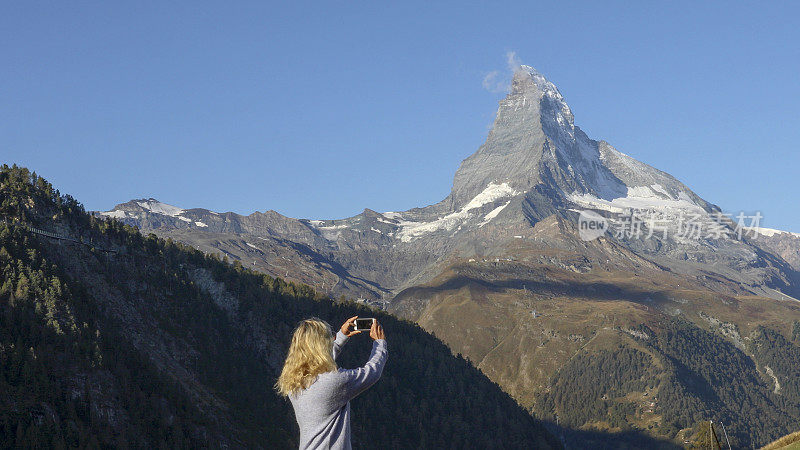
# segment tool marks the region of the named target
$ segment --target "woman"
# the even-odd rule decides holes
[[[351,449],[350,428],[350,400],[374,384],[380,377],[387,358],[387,348],[383,328],[374,320],[370,332],[370,337],[374,340],[370,358],[362,368],[348,370],[338,369],[335,360],[349,337],[362,332],[353,330],[357,315],[344,322],[334,341],[331,328],[326,322],[315,318],[305,320],[295,329],[284,366],[275,387],[280,394],[290,399],[300,430],[299,449]]]

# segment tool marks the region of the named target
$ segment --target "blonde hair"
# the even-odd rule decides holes
[[[333,334],[329,324],[317,318],[311,318],[303,321],[296,327],[282,371],[275,385],[275,389],[284,397],[309,387],[316,379],[319,374],[338,369],[332,356]]]

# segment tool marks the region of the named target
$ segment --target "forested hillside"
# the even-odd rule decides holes
[[[555,411],[564,425],[577,428],[590,424],[602,424],[613,429],[632,430],[631,421],[657,435],[674,436],[687,425],[705,423],[712,418],[716,424],[724,423],[731,442],[735,447],[753,447],[767,442],[795,428],[800,414],[800,348],[772,329],[759,327],[747,341],[747,348],[739,348],[720,336],[681,319],[668,319],[656,329],[643,325],[635,331],[637,348],[623,346],[611,351],[605,350],[592,354],[582,352],[575,356],[554,378],[552,389],[539,395],[536,410],[546,415],[546,411]],[[782,381],[779,387],[770,388],[747,352],[751,352],[755,359]],[[646,419],[654,412],[661,414],[661,420],[648,425]],[[605,437],[600,435],[597,442],[605,442]],[[688,433],[684,438],[691,441]]]
[[[378,315],[386,330],[391,353],[381,382],[353,402],[353,444],[359,448],[548,448],[560,445],[541,425],[470,364],[414,324],[346,302],[335,303],[308,288],[257,273],[154,235],[143,236],[133,227],[89,216],[75,199],[58,192],[42,178],[22,168],[3,166],[0,174],[0,393],[0,447],[137,447],[186,448],[209,447],[288,448],[296,445],[297,429],[289,405],[271,390],[294,326],[301,319],[315,315],[337,325],[350,315]],[[353,338],[339,363],[344,367],[354,367],[366,359],[370,342],[364,336]],[[76,241],[46,237],[29,231],[29,225]]]
[[[400,293],[391,306],[413,319],[473,363],[539,418],[559,425],[558,434],[564,436],[567,447],[614,448],[645,448],[682,446],[694,442],[703,422],[723,423],[732,444],[741,448],[759,447],[797,428],[800,410],[800,303],[792,299],[779,300],[747,295],[734,296],[708,291],[685,276],[652,272],[646,277],[631,273],[594,270],[584,273],[521,260],[514,261],[458,262],[431,283]]]

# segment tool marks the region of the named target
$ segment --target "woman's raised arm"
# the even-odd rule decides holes
[[[359,316],[353,316],[345,321],[340,330],[337,334],[333,344],[332,352],[334,360],[336,360],[348,338],[352,336],[361,332],[361,331],[350,330],[358,317]]]
[[[375,320],[370,331],[370,335],[374,340],[370,358],[363,367],[356,369],[342,371],[341,373],[345,378],[342,393],[344,402],[348,401],[356,396],[377,382],[381,375],[387,359],[387,346],[384,332],[382,326]]]

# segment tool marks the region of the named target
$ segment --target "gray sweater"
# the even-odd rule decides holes
[[[374,384],[380,377],[387,358],[387,347],[385,339],[374,340],[369,361],[361,368],[348,370],[342,369],[320,374],[315,381],[307,388],[289,396],[300,430],[299,449],[351,449],[350,426],[350,406],[349,401]],[[349,337],[338,331],[333,346],[333,358],[337,358]]]

